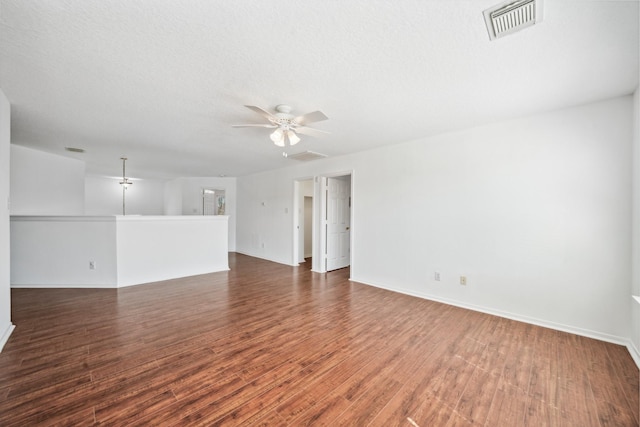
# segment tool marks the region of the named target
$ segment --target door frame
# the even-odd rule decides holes
[[[297,178],[293,179],[293,211],[292,220],[293,236],[292,265],[296,266],[300,264],[299,259],[299,233],[304,231],[299,229],[300,219],[300,182],[313,180],[313,201],[312,224],[312,262],[311,271],[319,273],[326,273],[326,254],[324,248],[326,248],[326,228],[323,220],[324,216],[322,213],[326,210],[327,205],[326,186],[326,178],[334,178],[344,176],[350,176],[351,183],[350,198],[351,196],[350,217],[350,234],[349,238],[351,271],[353,271],[354,265],[354,254],[356,249],[354,243],[354,237],[357,230],[354,218],[355,206],[355,170],[348,170],[339,172],[325,173],[309,177],[309,176]]]
[[[215,216],[216,215],[225,215],[218,213],[218,204],[217,202],[219,197],[225,197],[223,202],[225,206],[224,209],[226,210],[226,187],[201,187],[201,197],[202,201],[201,205],[202,209],[201,215],[205,216],[205,194],[214,194],[214,213],[209,215]],[[218,194],[222,192],[221,196]]]
[[[302,198],[300,186],[301,182],[314,181],[314,191],[312,195],[313,204],[312,217],[312,225],[316,215],[315,210],[316,197],[315,190],[316,179],[312,176],[310,177],[306,177],[294,179],[293,200],[293,213],[292,217],[293,223],[293,235],[292,258],[292,265],[296,266],[305,260],[300,260],[299,256],[300,248],[300,233],[304,233],[304,230],[300,228],[301,220],[301,210],[304,206],[299,205]],[[312,228],[312,242],[315,242],[315,230]],[[316,255],[314,251],[312,256]]]
[[[349,213],[350,217],[349,254],[349,265],[353,268],[354,250],[354,234],[356,229],[354,219],[354,170],[349,171],[319,174],[314,181],[314,194],[319,202],[316,204],[314,199],[314,212],[313,233],[314,237],[313,244],[313,255],[312,270],[316,272],[323,273],[327,273],[326,262],[326,248],[327,240],[325,215],[327,207],[327,178],[334,178],[346,176],[350,177],[351,184],[350,195],[351,201]]]

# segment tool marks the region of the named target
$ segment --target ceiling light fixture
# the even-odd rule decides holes
[[[272,133],[271,132],[270,138],[276,146],[283,147],[285,146],[284,135],[283,131],[279,128]]]
[[[296,145],[299,141],[300,143],[300,138],[296,135],[294,131],[290,130],[289,129],[286,133],[289,140],[289,142],[291,146]]]
[[[126,172],[125,165],[127,158],[125,157],[121,157],[121,159],[123,163],[123,175],[122,179],[123,180],[118,183],[122,186],[123,191],[122,198],[122,216],[126,215],[125,202],[125,193],[129,186],[133,184],[127,177],[126,179]]]
[[[129,188],[127,187],[133,184],[127,177],[126,179],[125,168],[125,163],[127,159],[126,157],[122,157],[121,159],[123,162],[123,176],[122,181],[119,182],[119,184],[123,186],[124,190],[125,189]]]
[[[300,139],[294,131],[286,127],[282,127],[275,130],[274,132],[270,134],[270,138],[274,143],[277,146],[281,147],[285,147],[287,138],[290,146],[293,146],[300,142]]]

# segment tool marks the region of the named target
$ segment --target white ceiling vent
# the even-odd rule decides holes
[[[490,39],[493,40],[513,33],[522,29],[533,25],[542,21],[543,14],[542,5],[542,0],[525,0],[515,1],[509,0],[484,11],[483,13]]]
[[[65,150],[70,152],[79,153],[84,153],[85,151],[85,150],[81,148],[71,147],[65,147]]]
[[[311,151],[307,151],[295,154],[287,155],[287,158],[300,161],[310,161],[328,157],[327,156],[327,155]]]

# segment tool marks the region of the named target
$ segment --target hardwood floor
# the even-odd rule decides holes
[[[307,266],[293,268],[231,253],[231,271],[114,290],[94,289],[16,289],[12,290],[14,332],[0,356],[0,426],[61,425],[243,425],[270,426],[329,425],[368,426],[637,426],[639,422],[639,371],[624,347],[348,282],[348,269],[322,275],[309,272]]]

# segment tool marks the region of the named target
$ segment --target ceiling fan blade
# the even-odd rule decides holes
[[[300,125],[304,125],[308,123],[316,122],[326,120],[329,118],[322,112],[320,111],[316,111],[314,112],[308,113],[304,115],[296,117],[294,121]]]
[[[325,131],[307,127],[303,126],[299,126],[294,128],[295,132],[306,135],[318,137],[323,135],[326,134],[330,134],[330,132]]]
[[[257,106],[246,105],[244,106],[259,114],[271,121],[277,119],[277,117],[276,117],[267,111]]]
[[[236,125],[232,125],[232,127],[257,127],[270,128],[274,128],[278,127],[277,125],[273,124],[238,124]]]

